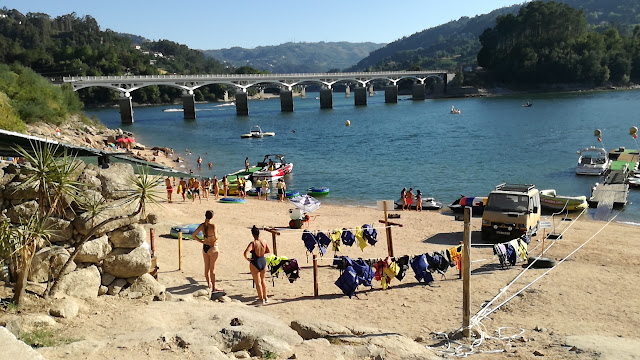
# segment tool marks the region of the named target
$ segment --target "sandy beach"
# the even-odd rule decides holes
[[[288,323],[293,320],[313,318],[354,326],[377,328],[406,335],[426,345],[440,345],[434,338],[435,333],[452,331],[460,327],[462,319],[462,283],[455,268],[450,268],[444,278],[434,273],[435,281],[429,286],[418,284],[410,268],[403,282],[393,280],[389,289],[383,291],[379,282],[375,282],[372,290],[360,287],[356,298],[348,299],[334,284],[340,273],[331,266],[332,251],[319,261],[319,297],[313,297],[312,262],[301,241],[301,230],[282,229],[277,239],[278,255],[297,259],[302,267],[300,279],[292,284],[283,277],[268,280],[269,304],[255,305],[256,295],[243,251],[251,239],[250,226],[287,226],[291,204],[249,198],[245,204],[226,204],[212,200],[164,203],[149,210],[159,216],[158,224],[145,226],[154,228],[159,281],[175,296],[187,297],[206,287],[203,271],[202,246],[193,240],[183,242],[183,269],[178,271],[178,241],[168,235],[171,225],[203,222],[206,209],[214,210],[213,221],[219,228],[220,256],[217,269],[218,286],[223,288],[229,297]],[[640,294],[633,285],[640,275],[640,250],[635,245],[639,228],[624,224],[597,222],[583,219],[558,223],[557,232],[565,232],[561,240],[547,242],[546,256],[560,260],[602,230],[570,258],[481,322],[486,335],[494,337],[499,328],[503,336],[518,335],[514,341],[486,339],[476,352],[505,349],[509,355],[475,354],[476,359],[502,358],[533,359],[535,352],[554,359],[634,359],[640,349],[637,327],[640,322]],[[189,314],[217,304],[205,298],[187,302],[172,302],[167,313],[151,312],[156,302],[100,297],[97,301],[86,304],[78,319],[68,320],[63,332],[66,336],[90,340],[125,339],[135,333],[190,325]],[[463,222],[435,211],[411,212],[393,211],[402,215],[395,221],[404,225],[392,230],[395,256],[414,255],[447,249],[462,241]],[[358,258],[384,258],[387,253],[385,235],[378,221],[384,216],[371,203],[358,207],[323,205],[314,213],[308,230],[329,230],[371,224],[380,229],[376,247],[343,247],[338,254]],[[473,245],[472,249],[471,310],[472,316],[523,270],[519,265],[502,270],[489,245]],[[188,351],[164,352],[156,346],[146,344],[139,349],[125,348],[92,355],[92,358],[148,358],[177,359],[188,355]],[[48,359],[79,359],[85,357],[70,346],[40,350]],[[506,293],[498,303],[543,274],[544,269],[530,269]],[[480,218],[472,218],[473,242],[479,242]],[[538,255],[541,248],[538,235],[530,244],[531,255]],[[262,231],[262,237],[271,242],[271,234]],[[117,316],[107,310],[117,309]],[[308,358],[325,358],[319,354]]]

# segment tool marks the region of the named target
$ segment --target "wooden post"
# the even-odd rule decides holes
[[[178,245],[179,263],[179,270],[182,270],[182,231],[178,232]]]
[[[463,246],[462,263],[463,285],[463,337],[469,337],[470,335],[469,327],[470,321],[470,258],[471,236],[471,207],[464,207],[464,233]]]
[[[392,243],[391,230],[389,226],[388,220],[387,207],[387,202],[383,200],[384,217],[385,231],[387,239],[388,256],[393,257],[393,247]]]
[[[543,230],[542,247],[541,256],[545,255],[544,254],[545,249],[545,245],[544,241],[545,243],[546,233],[546,228],[544,229]]]
[[[313,253],[313,272],[314,292],[314,297],[318,297],[319,290],[318,287],[318,274],[317,276],[318,270],[318,266],[317,255]]]
[[[151,248],[152,256],[155,255],[155,241],[154,232],[154,228],[150,228],[150,244]]]
[[[276,236],[281,234],[279,233],[281,232],[276,231],[275,228],[269,228],[263,227],[264,230],[271,233],[272,235],[272,253],[276,256],[278,255],[277,250],[277,240]]]

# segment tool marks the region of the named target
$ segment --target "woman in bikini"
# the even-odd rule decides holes
[[[192,237],[203,244],[203,256],[205,268],[205,277],[207,281],[208,288],[214,291],[221,291],[224,290],[215,286],[215,269],[217,260],[219,255],[218,243],[218,235],[216,225],[210,222],[213,216],[213,210],[207,210],[205,214],[205,222],[199,225],[193,234]],[[204,236],[202,239],[197,236],[202,232]]]
[[[264,255],[270,252],[267,242],[259,238],[260,233],[255,224],[251,230],[254,239],[247,247],[244,252],[245,259],[250,262],[250,269],[256,288],[259,300],[257,300],[263,304],[268,302],[266,291],[266,284],[265,277],[267,264]]]

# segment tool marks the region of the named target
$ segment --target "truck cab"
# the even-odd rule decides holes
[[[512,240],[524,234],[531,236],[535,236],[539,230],[540,224],[541,211],[539,191],[534,185],[526,184],[508,184],[504,183],[499,185],[489,194],[482,218],[482,237],[483,241],[493,241],[498,242]]]

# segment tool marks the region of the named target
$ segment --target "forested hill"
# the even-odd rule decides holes
[[[272,46],[261,46],[251,49],[235,47],[229,49],[211,50],[203,50],[204,54],[221,61],[229,63],[234,66],[249,66],[274,73],[299,73],[326,72],[337,69],[341,69],[351,66],[367,56],[372,51],[385,45],[368,42],[364,43],[334,42],[319,42],[315,43],[299,42],[289,42],[280,45]]]
[[[452,69],[478,66],[476,57],[481,47],[479,37],[485,29],[495,26],[495,21],[499,15],[516,14],[522,5],[514,5],[471,18],[467,17],[425,30],[403,38],[389,44],[373,52],[354,66],[347,69],[351,71],[374,70],[398,70],[420,68],[436,68]],[[631,34],[633,26],[640,23],[640,0],[561,0],[557,2],[565,3],[577,9],[583,9],[590,26],[605,28],[609,26],[614,26],[624,35]]]

